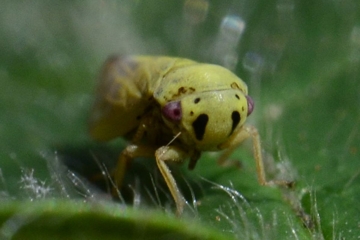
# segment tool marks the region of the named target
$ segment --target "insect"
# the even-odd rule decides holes
[[[190,158],[188,169],[193,169],[200,157],[202,151],[215,151],[226,150],[218,162],[221,166],[229,163],[227,156],[242,142],[248,138],[252,138],[254,155],[257,169],[258,180],[261,185],[278,184],[278,182],[266,181],[258,131],[255,127],[244,125],[247,118],[252,112],[254,108],[254,102],[248,94],[247,86],[243,81],[230,71],[223,67],[217,65],[200,63],[187,59],[167,57],[137,56],[112,56],[105,63],[101,73],[94,103],[89,122],[90,135],[96,140],[107,141],[122,136],[132,137],[130,143],[121,153],[113,175],[116,186],[120,186],[123,179],[126,164],[134,158],[139,157],[155,157],[157,165],[167,185],[176,204],[176,214],[181,215],[186,202],[177,185],[167,165],[169,161],[181,163]]]

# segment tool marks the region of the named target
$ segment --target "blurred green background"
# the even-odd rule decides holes
[[[81,1],[13,1],[1,0],[0,17],[0,140],[0,236],[4,239],[64,239],[97,239],[101,236],[105,239],[271,239],[360,239],[360,163],[359,159],[360,127],[360,2],[354,0],[338,1],[301,1],[289,0],[265,1],[243,0],[222,1],[216,0],[169,1],[165,0]],[[173,216],[174,203],[151,161],[138,160],[128,174],[124,194],[126,206],[121,201],[114,204],[107,193],[90,185],[86,178],[101,168],[96,161],[114,163],[125,143],[120,140],[107,145],[95,143],[87,134],[87,122],[98,72],[106,57],[114,53],[129,54],[167,55],[220,64],[232,70],[248,84],[250,93],[256,104],[255,111],[248,120],[260,130],[269,178],[294,179],[296,184],[294,189],[259,187],[249,142],[231,157],[242,162],[242,169],[220,168],[216,165],[217,154],[204,154],[193,172],[187,171],[186,166],[173,170],[189,203],[186,215],[179,219]],[[75,170],[69,172],[65,165]]]

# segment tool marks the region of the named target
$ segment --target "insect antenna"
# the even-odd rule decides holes
[[[179,132],[171,139],[173,140],[170,140],[168,144],[165,146],[168,146],[176,140],[181,134],[181,132]]]

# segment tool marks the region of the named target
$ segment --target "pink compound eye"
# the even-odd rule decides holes
[[[175,102],[170,102],[165,105],[162,110],[162,115],[163,113],[164,117],[171,121],[180,121],[182,117],[181,104],[181,102],[179,101],[173,101]]]
[[[254,108],[254,102],[250,96],[246,96],[248,107],[248,111],[247,116],[248,116],[253,112]]]

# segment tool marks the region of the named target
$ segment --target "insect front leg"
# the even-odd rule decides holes
[[[171,193],[171,194],[175,201],[177,210],[176,215],[178,216],[182,214],[185,203],[185,200],[177,185],[175,180],[172,175],[170,170],[165,162],[168,161],[177,162],[182,163],[189,155],[188,153],[178,147],[174,146],[164,146],[157,149],[155,153],[156,161],[159,169]]]
[[[290,187],[292,186],[293,182],[282,180],[270,180],[270,181],[266,179],[265,169],[262,155],[261,148],[260,137],[257,129],[253,126],[245,125],[237,134],[227,142],[226,142],[220,146],[223,149],[228,149],[224,153],[219,159],[218,163],[226,165],[227,158],[243,141],[250,137],[252,138],[253,146],[253,152],[256,165],[258,180],[261,185],[280,185]]]
[[[124,177],[125,173],[126,167],[131,160],[136,157],[152,157],[156,149],[156,148],[139,144],[145,133],[148,125],[151,120],[149,117],[144,117],[138,127],[132,139],[132,144],[127,146],[122,152],[119,157],[113,176],[114,178],[115,185],[118,189],[122,184],[122,181]],[[117,189],[113,189],[116,190],[117,192]]]
[[[126,167],[130,161],[134,158],[139,157],[153,157],[154,153],[156,150],[156,148],[142,145],[130,144],[132,145],[129,145],[124,149],[120,155],[118,160],[117,165],[114,171],[113,177],[115,185],[114,187],[118,188],[121,187],[122,183],[125,173]],[[114,190],[113,195],[116,195],[117,191],[117,189],[112,189]]]
[[[229,158],[233,151],[237,149],[237,148],[242,142],[248,138],[249,138],[249,134],[248,132],[241,129],[239,132],[234,134],[235,138],[233,138],[221,145],[220,149],[226,149],[221,155],[218,160],[217,163],[221,166],[232,167],[241,168],[241,163],[238,161],[230,160]]]

